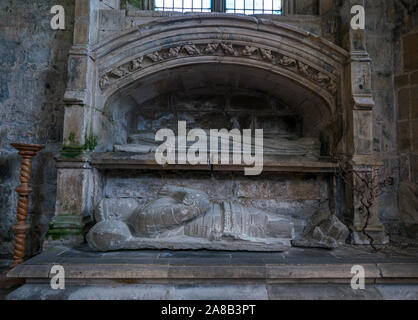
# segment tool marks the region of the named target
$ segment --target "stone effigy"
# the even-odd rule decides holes
[[[318,159],[320,155],[320,143],[318,139],[307,137],[300,138],[296,137],[281,137],[274,134],[275,133],[264,132],[263,143],[263,154],[266,155],[304,157],[312,159]],[[155,152],[161,142],[155,142],[155,133],[151,132],[145,132],[130,135],[128,138],[128,144],[114,146],[114,150],[118,152],[128,152],[145,154]],[[209,153],[214,151],[215,152],[221,149],[222,144],[228,145],[231,152],[243,152],[237,149],[230,140],[229,137],[219,137],[217,150],[212,150],[211,147],[210,138],[207,139],[207,143],[206,147]],[[176,136],[176,148],[178,152],[187,152],[187,149],[196,142],[187,141],[187,137],[182,137]],[[254,148],[254,144],[246,148],[243,142],[243,150],[250,150]],[[185,145],[186,149],[178,148]],[[210,136],[208,131],[208,136]]]
[[[212,202],[205,193],[197,190],[180,187],[168,186],[159,191],[158,198],[145,205],[138,205],[132,212],[126,204],[126,211],[112,216],[105,214],[100,210],[96,216],[97,224],[93,226],[87,235],[88,244],[93,250],[106,251],[125,249],[143,249],[147,248],[162,249],[201,249],[224,250],[275,251],[282,251],[288,248],[294,232],[292,222],[284,217],[241,205],[232,201]]]

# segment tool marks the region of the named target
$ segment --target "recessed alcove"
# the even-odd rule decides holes
[[[96,168],[101,182],[95,203],[100,203],[99,208],[115,215],[122,205],[134,209],[158,198],[158,190],[167,185],[191,188],[205,192],[214,203],[233,201],[244,206],[266,211],[274,215],[288,217],[294,224],[294,236],[300,236],[308,219],[321,207],[329,205],[335,210],[335,180],[333,176],[337,165],[327,160],[331,145],[336,145],[342,137],[335,133],[335,108],[313,91],[290,78],[278,75],[268,70],[238,64],[200,63],[162,70],[132,82],[116,91],[104,105],[103,112],[95,119],[100,121],[99,130],[99,145],[91,157],[90,163]],[[136,135],[148,135],[151,140],[159,129],[172,129],[176,134],[178,121],[186,121],[188,129],[263,129],[266,137],[292,142],[307,139],[317,141],[308,155],[298,155],[287,149],[284,154],[274,155],[264,153],[264,173],[257,177],[245,177],[243,169],[246,165],[204,165],[160,165],[155,162],[155,153],[120,152],[120,146],[133,145]],[[265,151],[269,147],[265,141]]]
[[[187,121],[188,128],[215,129],[262,129],[268,134],[281,138],[296,139],[306,137],[317,139],[320,144],[318,155],[323,156],[329,155],[331,145],[336,145],[342,137],[335,130],[335,117],[330,106],[314,92],[303,87],[296,82],[268,71],[247,66],[228,64],[199,64],[165,70],[141,79],[118,91],[107,102],[100,117],[99,145],[97,151],[105,152],[113,151],[114,144],[126,144],[130,135],[142,132],[156,133],[159,129],[167,128],[177,131],[177,121]]]

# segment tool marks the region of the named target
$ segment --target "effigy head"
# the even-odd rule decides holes
[[[123,249],[128,240],[132,239],[131,233],[128,226],[124,222],[116,220],[106,220],[100,222],[93,226],[87,234],[86,238],[88,243],[91,248],[97,250],[102,251]]]

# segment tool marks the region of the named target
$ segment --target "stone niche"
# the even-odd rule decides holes
[[[354,234],[361,231],[364,223],[358,209],[356,196],[336,179],[337,164],[331,161],[330,154],[345,154],[355,170],[370,170],[375,164],[372,153],[372,109],[374,104],[371,94],[369,59],[365,50],[347,48],[352,53],[318,36],[284,22],[227,14],[196,14],[150,17],[139,23],[144,14],[98,7],[93,0],[89,6],[76,0],[76,10],[75,41],[70,58],[70,75],[65,98],[67,105],[65,115],[63,152],[57,159],[58,185],[56,213],[49,232],[53,240],[83,242],[86,228],[94,224],[87,237],[92,248],[99,250],[136,249],[144,248],[250,250],[278,251],[286,249],[292,240],[300,235],[308,219],[320,208],[326,207],[348,225]],[[178,121],[186,121],[189,129],[263,129],[275,151],[265,155],[263,175],[255,177],[244,176],[242,165],[158,165],[152,152],[142,152],[135,148],[162,128],[176,129]],[[369,226],[370,231],[380,235],[384,232],[377,216]],[[364,32],[349,36],[356,45],[364,38]],[[103,24],[107,24],[106,32],[102,34]]]
[[[108,101],[103,112],[106,116],[99,118],[106,130],[101,134],[102,138],[96,151],[125,151],[136,150],[129,145],[139,144],[141,140],[153,140],[156,132],[160,129],[170,129],[177,133],[178,121],[186,121],[188,130],[198,128],[208,131],[212,129],[240,129],[263,129],[265,142],[265,155],[271,149],[271,154],[286,156],[299,155],[314,160],[319,160],[320,156],[327,156],[332,143],[341,138],[342,133],[326,131],[332,126],[330,115],[323,101],[306,90],[277,77],[274,83],[268,83],[268,73],[246,66],[218,66],[211,64],[203,64],[191,67],[186,66],[162,71],[119,92]],[[271,144],[273,139],[283,140],[283,148],[275,153]],[[307,147],[298,151],[298,140],[302,149],[304,141]],[[288,145],[288,150],[284,149]]]

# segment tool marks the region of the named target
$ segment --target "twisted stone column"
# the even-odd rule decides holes
[[[44,146],[18,143],[13,143],[12,146],[19,151],[19,155],[22,157],[22,161],[20,179],[21,184],[16,189],[16,191],[19,195],[17,214],[17,223],[13,228],[15,235],[14,261],[10,268],[12,268],[19,264],[23,263],[25,254],[26,232],[30,227],[26,222],[28,211],[29,196],[32,191],[32,189],[29,184],[31,176],[32,166],[32,159],[36,154],[39,151],[44,148]]]

